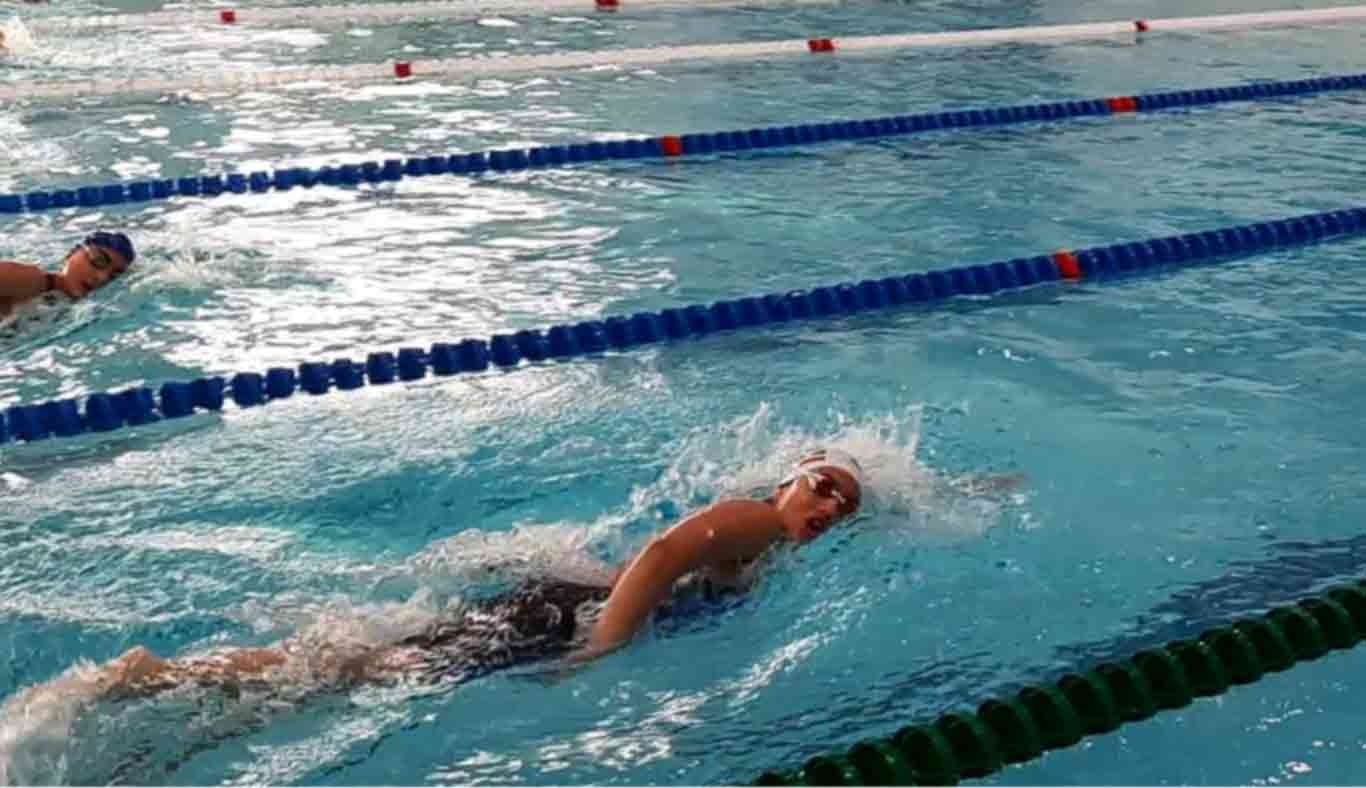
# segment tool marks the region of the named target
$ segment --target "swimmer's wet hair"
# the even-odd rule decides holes
[[[99,247],[120,254],[130,266],[136,258],[136,252],[132,243],[128,236],[121,232],[115,232],[97,231],[86,237],[82,242],[86,245]]]

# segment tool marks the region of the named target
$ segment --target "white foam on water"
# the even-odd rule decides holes
[[[67,748],[73,728],[81,714],[93,705],[98,694],[95,665],[83,660],[52,681],[18,692],[0,707],[0,785],[51,784],[62,782],[67,770]]]
[[[508,579],[552,577],[587,584],[609,583],[617,565],[598,558],[605,554],[626,560],[646,534],[626,531],[630,525],[646,522],[663,529],[690,513],[724,497],[768,497],[802,455],[815,447],[837,447],[854,455],[866,471],[866,486],[859,527],[894,531],[910,538],[952,540],[976,538],[1000,522],[1004,505],[1020,501],[1022,478],[946,474],[931,467],[918,458],[923,410],[916,405],[895,413],[855,417],[831,410],[825,431],[784,425],[773,406],[763,403],[752,414],[715,427],[696,429],[670,450],[675,455],[657,481],[632,490],[621,511],[609,512],[591,522],[526,523],[506,532],[464,531],[427,547],[398,572],[456,589],[494,578]]]
[[[919,456],[923,408],[914,405],[895,412],[853,417],[832,407],[826,420],[827,429],[815,430],[781,423],[776,409],[765,402],[750,415],[714,429],[700,429],[683,440],[677,458],[655,484],[635,490],[631,501],[638,513],[658,506],[661,501],[671,500],[695,509],[717,498],[729,496],[767,497],[804,454],[817,447],[838,448],[854,456],[865,471],[864,505],[859,518],[860,526],[894,530],[913,536],[960,538],[976,537],[1000,522],[1002,505],[1018,496],[1021,478],[947,474],[928,465]]]
[[[36,50],[37,46],[31,32],[19,17],[12,17],[0,23],[0,33],[3,33],[3,48],[0,48],[0,55],[7,56],[22,57],[33,54]]]

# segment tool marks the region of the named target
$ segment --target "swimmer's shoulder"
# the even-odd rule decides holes
[[[779,518],[778,510],[771,501],[751,498],[728,498],[719,500],[697,514],[744,521],[773,521]]]
[[[728,547],[722,551],[733,557],[752,554],[767,546],[782,529],[781,517],[773,504],[767,501],[742,498],[720,500],[688,517],[665,534],[664,539],[696,546],[703,542],[721,543]]]

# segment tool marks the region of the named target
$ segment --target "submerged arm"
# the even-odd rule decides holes
[[[685,574],[704,567],[751,558],[758,555],[782,537],[781,523],[773,507],[763,502],[738,500],[718,503],[692,516],[648,544],[629,564],[619,577],[584,650],[577,656],[581,659],[592,659],[616,649],[631,639],[650,615],[669,595],[675,582]]]

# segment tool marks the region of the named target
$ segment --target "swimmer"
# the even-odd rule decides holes
[[[0,319],[9,316],[16,306],[39,298],[63,295],[74,300],[79,300],[112,281],[128,269],[137,256],[131,240],[123,233],[100,231],[88,236],[68,253],[60,273],[49,272],[36,265],[9,261],[0,262]]]
[[[245,685],[270,686],[272,679],[283,680],[286,664],[296,659],[318,670],[326,684],[337,688],[396,680],[460,681],[513,665],[560,659],[579,666],[628,644],[656,611],[667,612],[668,605],[691,591],[712,598],[746,591],[753,583],[762,559],[781,544],[807,545],[857,513],[863,502],[865,474],[855,458],[838,449],[823,449],[806,454],[766,499],[725,499],[695,513],[653,539],[600,585],[547,580],[529,583],[502,596],[472,604],[420,632],[386,644],[358,648],[340,647],[322,654],[316,645],[289,638],[276,647],[237,649],[206,656],[167,660],[140,646],[90,672],[67,676],[20,694],[7,705],[22,715],[46,691],[97,699],[144,697],[182,686],[210,686],[232,691]],[[601,606],[601,614],[591,627],[580,627],[588,606]]]
[[[572,655],[573,661],[589,661],[623,646],[633,638],[656,608],[665,602],[678,579],[699,571],[710,584],[734,590],[745,590],[752,582],[756,560],[784,541],[800,545],[814,541],[839,522],[852,518],[862,506],[864,472],[855,458],[839,449],[822,449],[807,454],[767,500],[724,500],[684,520],[647,544],[617,575],[602,615],[590,633],[587,644]]]

